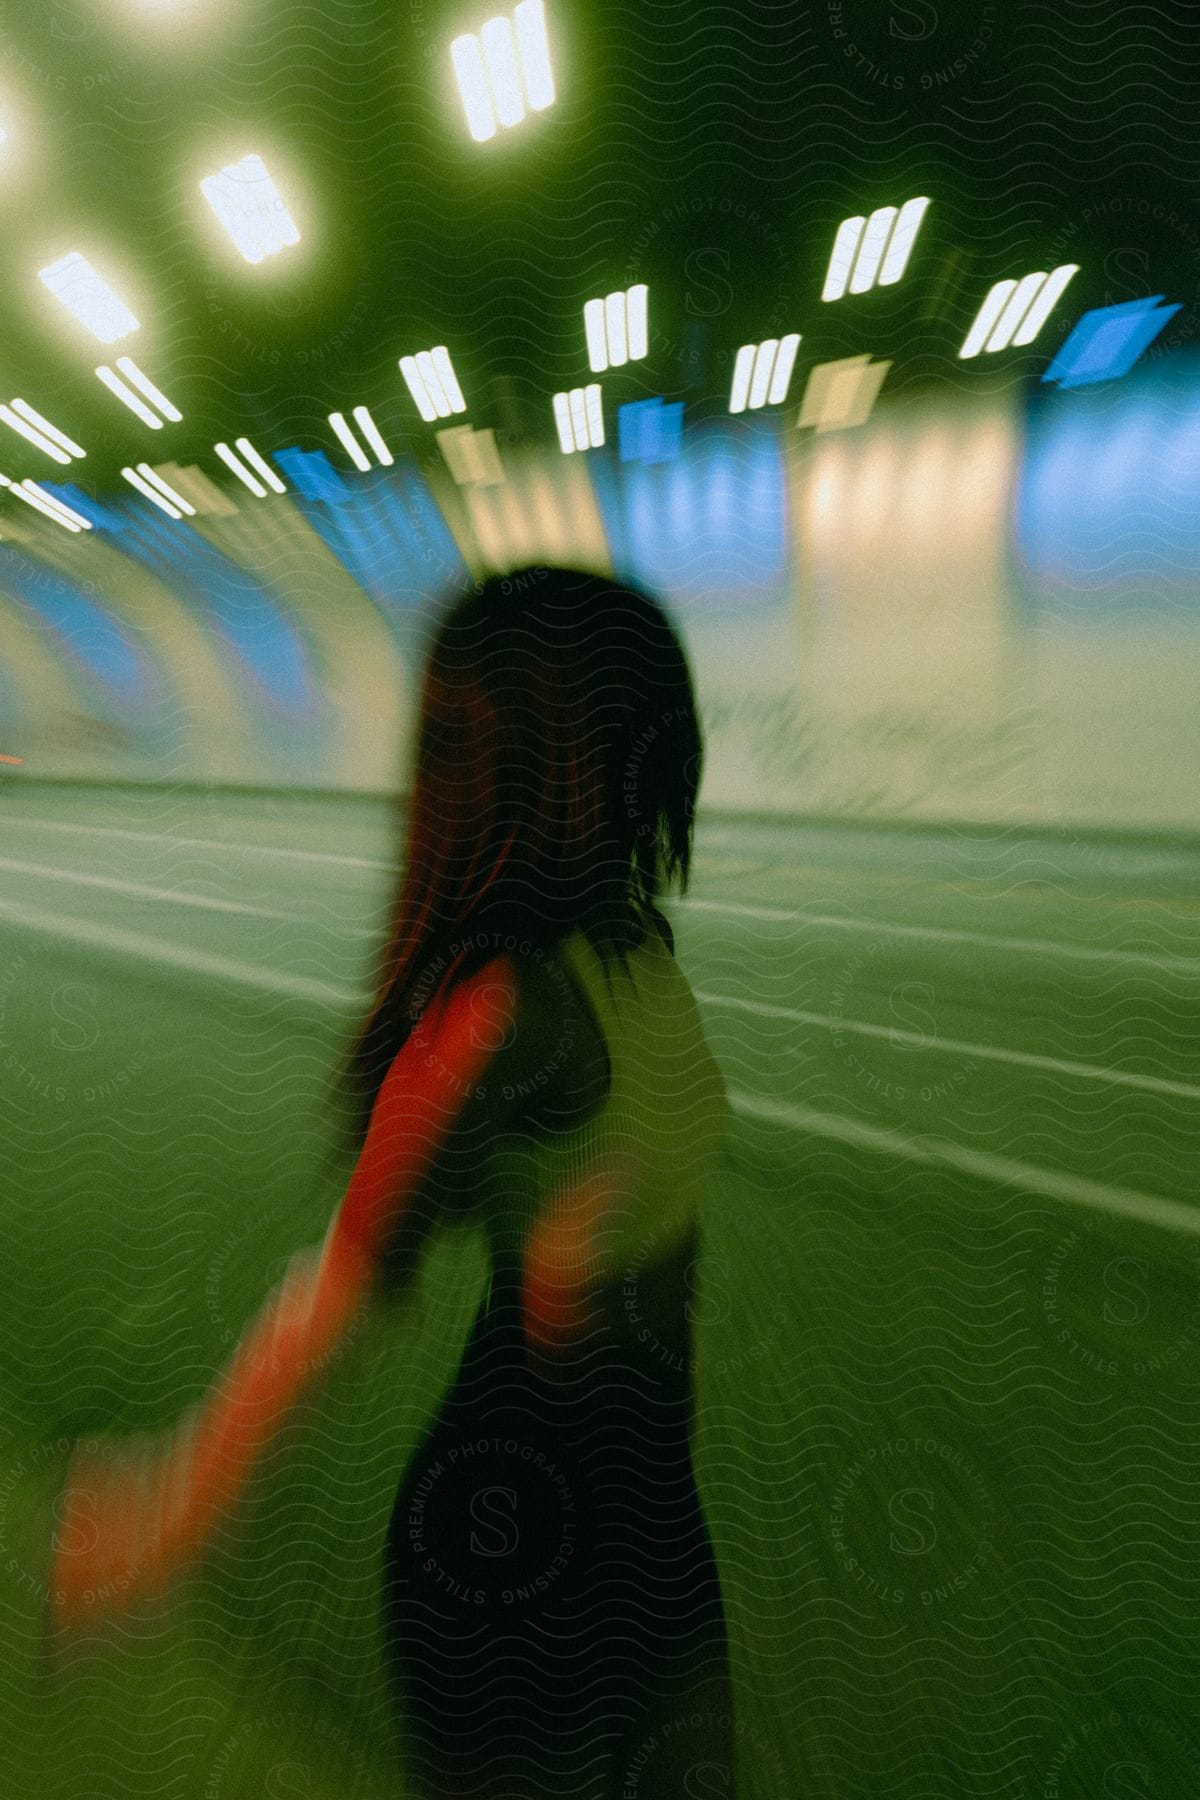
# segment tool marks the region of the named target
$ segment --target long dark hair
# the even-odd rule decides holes
[[[452,604],[435,633],[424,671],[401,877],[376,981],[376,1002],[342,1065],[339,1087],[348,1105],[349,1140],[361,1143],[382,1078],[433,995],[493,958],[510,934],[522,943],[549,948],[581,928],[593,943],[607,975],[660,919],[654,904],[663,884],[687,889],[704,748],[689,665],[679,635],[659,604],[642,591],[572,569],[536,567],[477,583]]]

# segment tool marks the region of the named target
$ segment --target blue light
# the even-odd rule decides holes
[[[297,491],[307,499],[333,505],[345,505],[353,499],[353,490],[331,463],[323,451],[306,452],[297,447],[272,451],[272,458]]]
[[[777,420],[757,418],[751,422],[716,420],[689,428],[677,458],[662,467],[594,461],[589,471],[617,575],[645,583],[669,601],[723,609],[732,605],[779,603],[786,595],[789,565],[787,477]]]
[[[104,505],[73,484],[57,484],[44,481],[38,484],[48,494],[90,521],[92,525],[115,534],[119,534],[129,529],[129,522],[124,515]]]
[[[310,654],[302,632],[287,611],[286,598],[275,593],[268,580],[255,575],[198,534],[149,510],[130,527],[134,537],[128,552],[154,575],[221,640],[221,652],[252,688],[257,700],[284,718],[314,717],[325,703],[314,682]]]
[[[1043,382],[1057,382],[1065,389],[1124,376],[1163,328],[1181,308],[1179,304],[1159,308],[1163,294],[1088,311],[1077,323],[1041,378]]]
[[[85,592],[61,572],[39,564],[17,550],[8,549],[0,568],[3,590],[9,603],[38,616],[60,647],[86,676],[90,702],[96,711],[106,707],[113,719],[129,723],[132,716],[146,713],[153,696],[153,667],[135,631],[117,616],[88,597]]]
[[[1173,358],[1171,366],[1141,368],[1122,388],[1083,394],[1066,406],[1050,399],[1032,409],[1015,497],[1015,547],[1020,578],[1015,589],[1023,606],[1065,617],[1145,617],[1178,614],[1194,619],[1200,562],[1200,370],[1194,362],[1183,377]]]
[[[374,470],[345,485],[345,495],[329,504],[315,504],[324,475],[316,464],[326,462],[322,454],[293,450],[273,453],[292,478],[300,494],[299,509],[315,533],[390,624],[407,611],[427,604],[430,597],[461,586],[468,576],[462,555],[417,467],[399,464],[391,470]],[[329,467],[335,482],[343,481],[337,471]]]
[[[668,406],[660,396],[649,400],[626,404],[618,409],[619,458],[622,462],[661,463],[672,459],[680,453],[684,407],[681,401]]]

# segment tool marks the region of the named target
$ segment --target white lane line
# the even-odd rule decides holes
[[[1003,1187],[1015,1186],[1053,1200],[1096,1210],[1140,1224],[1157,1226],[1200,1237],[1200,1206],[1056,1172],[930,1137],[909,1138],[902,1133],[731,1088],[728,1097],[735,1112],[796,1131],[884,1153],[926,1165],[940,1166]]]
[[[6,858],[0,858],[0,868],[35,877],[107,890],[126,895],[210,910],[284,921],[307,922],[302,915],[265,908],[246,903],[225,900],[104,876],[73,871]]]
[[[1103,1066],[938,1037],[930,1040],[920,1034],[877,1025],[703,991],[695,990],[696,999],[710,1005],[832,1029],[839,1032],[902,1043],[919,1051],[965,1054],[981,1059],[1002,1062],[1194,1100],[1200,1100],[1200,1085],[1137,1074]]]
[[[1060,959],[1094,962],[1111,967],[1116,964],[1150,968],[1162,973],[1200,977],[1200,959],[1119,949],[1104,950],[1060,941],[984,934],[944,928],[898,924],[882,920],[858,919],[740,903],[708,901],[681,896],[674,903],[691,911],[707,911],[729,916],[742,916],[794,924],[805,923],[833,930],[870,933],[938,943],[960,943],[1006,951],[1050,956]]]
[[[934,1139],[911,1140],[896,1132],[733,1089],[728,1093],[733,1111],[860,1147],[884,1150],[909,1160],[940,1165],[1005,1186],[1018,1185],[1057,1200],[1088,1206],[1128,1219],[1200,1235],[1200,1208],[1160,1197],[1071,1177]],[[282,973],[213,954],[184,949],[164,941],[62,915],[51,917],[0,899],[0,914],[31,932],[93,947],[143,963],[151,961],[203,979],[347,1010],[365,1007],[371,998],[367,992]]]
[[[78,946],[82,944],[144,965],[151,962],[200,979],[205,983],[217,982],[345,1010],[368,1005],[370,996],[357,990],[299,976],[288,975],[217,954],[181,947],[157,938],[61,914],[49,915],[0,899],[0,920],[8,920],[27,931]]]
[[[874,933],[940,943],[961,943],[1009,951],[1098,963],[1109,967],[1119,964],[1194,977],[1200,975],[1200,959],[1118,949],[1104,950],[1052,940],[1013,937],[833,916],[743,903],[704,900],[685,896],[675,898],[674,905],[691,910],[789,923],[803,922],[831,929]],[[199,838],[25,818],[18,822],[42,829],[116,837],[124,839],[331,864],[337,866],[400,872],[401,863],[280,847]]]
[[[194,837],[181,837],[174,834],[54,821],[9,815],[9,822],[38,829],[115,838],[134,841],[175,845],[314,862],[348,867],[398,871],[402,864],[329,853]]]

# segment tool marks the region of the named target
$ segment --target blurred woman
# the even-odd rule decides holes
[[[687,885],[703,747],[688,661],[668,617],[647,595],[574,570],[530,569],[475,585],[440,621],[424,673],[403,874],[372,1012],[344,1067],[358,1162],[321,1251],[300,1255],[204,1408],[141,1474],[136,1507],[107,1507],[109,1572],[134,1589],[201,1544],[294,1398],[345,1340],[370,1299],[389,1304],[408,1293],[432,1233],[455,1224],[483,1231],[490,1274],[455,1381],[410,1463],[395,1503],[383,1556],[383,1623],[414,1795],[528,1799],[544,1791],[581,1800],[678,1800],[698,1792],[733,1795],[733,1737],[725,1629],[717,1569],[692,1467],[695,1368],[687,1299],[698,1252],[698,1209],[727,1125],[726,1092],[657,900],[664,884]],[[56,1582],[68,1616],[84,1575],[60,1556]]]

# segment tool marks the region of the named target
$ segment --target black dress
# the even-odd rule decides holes
[[[658,1273],[679,1300],[677,1322],[646,1351],[620,1320],[619,1295],[606,1297],[603,1320],[567,1366],[531,1367],[522,1336],[515,1275],[496,1271],[477,1315],[456,1381],[407,1471],[391,1520],[385,1556],[385,1620],[390,1663],[402,1712],[413,1796],[475,1796],[482,1800],[682,1800],[685,1795],[733,1796],[734,1778],[725,1627],[715,1560],[693,1473],[689,1443],[694,1411],[689,1333],[683,1310],[684,1276],[698,1246],[695,1233]]]

